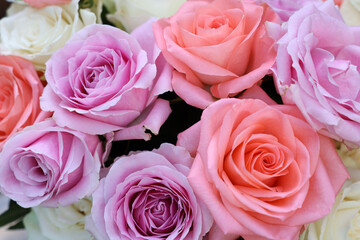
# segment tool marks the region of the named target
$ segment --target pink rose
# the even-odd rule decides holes
[[[322,0],[258,0],[258,2],[266,2],[280,17],[282,21],[288,21],[289,17],[295,12],[304,6],[309,3],[319,2]]]
[[[268,21],[278,21],[277,16],[267,5],[257,5],[251,1],[225,0],[216,0],[211,2],[207,1],[189,1],[184,3],[175,15],[167,19],[161,19],[153,25],[155,38],[167,61],[178,71],[173,72],[172,85],[175,92],[189,104],[203,109],[217,98],[225,98],[236,95],[255,84],[265,76],[275,60],[276,53],[273,47],[273,40],[267,36],[264,23]]]
[[[131,35],[117,28],[105,25],[90,25],[77,32],[67,44],[53,55],[48,62],[45,74],[48,84],[41,99],[41,108],[47,111],[54,111],[54,118],[57,124],[91,134],[103,134],[115,131],[115,140],[134,139],[150,139],[150,134],[144,132],[149,129],[152,133],[157,134],[161,126],[171,112],[168,101],[156,98],[164,92],[171,90],[171,68],[165,61],[154,41],[151,26],[153,22],[149,21],[133,31]]]
[[[97,186],[99,181],[99,174],[102,157],[102,152],[101,143],[98,137],[59,127],[55,123],[51,118],[42,122],[38,123],[28,127],[15,135],[4,145],[4,149],[0,154],[0,191],[23,207],[32,207],[40,205],[47,207],[54,207],[68,205],[76,202],[80,199],[91,194]]]
[[[223,235],[232,236],[240,235],[247,240],[262,239],[291,240],[297,238],[303,225],[314,221],[329,213],[337,193],[348,176],[347,172],[336,152],[333,142],[328,138],[318,135],[304,119],[295,106],[277,105],[267,105],[264,101],[249,99],[244,100],[236,99],[222,99],[205,109],[200,122],[179,136],[179,142],[198,146],[195,152],[196,156],[188,177],[190,183],[194,190],[205,203],[212,214],[219,230],[221,230]],[[223,239],[218,237],[212,239]]]
[[[257,2],[262,3],[267,3],[280,17],[282,21],[288,21],[290,16],[303,7],[307,4],[318,3],[322,1],[327,1],[325,0],[257,0]],[[343,0],[334,0],[335,4],[339,6],[342,4]]]
[[[44,119],[49,115],[41,111],[39,102],[39,98],[43,90],[42,84],[36,72],[32,63],[20,57],[7,55],[7,56],[0,55],[0,151],[7,140],[16,132],[27,126]]]
[[[86,228],[93,233],[96,239],[107,240],[119,239],[128,240],[154,240],[158,239],[189,240],[201,240],[212,224],[212,218],[208,211],[195,195],[186,178],[193,160],[184,148],[165,143],[153,151],[146,151],[118,158],[111,167],[107,176],[101,180],[98,188],[93,194],[93,206],[91,212],[91,218],[86,224]]]
[[[306,119],[316,130],[333,138],[360,146],[360,45],[360,28],[350,27],[344,23],[338,9],[331,0],[317,5],[308,5],[297,12],[290,18],[288,23],[282,26],[269,25],[269,30],[275,38],[280,38],[278,42],[278,53],[274,71],[277,88],[283,99],[284,103],[296,104]]]
[[[42,8],[51,5],[62,5],[70,3],[73,0],[23,0],[33,7],[38,8]]]

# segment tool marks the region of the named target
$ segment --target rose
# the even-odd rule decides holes
[[[260,2],[265,2],[270,5],[273,10],[279,15],[282,21],[288,21],[289,17],[295,12],[304,6],[309,3],[318,2],[321,0],[295,0],[291,1],[285,0],[257,0]]]
[[[359,181],[352,183],[348,180],[341,191],[337,197],[331,213],[322,219],[316,222],[310,224],[302,236],[300,240],[324,240],[347,239],[358,239],[360,232],[360,183]]]
[[[226,235],[240,235],[247,240],[258,239],[295,239],[303,225],[321,218],[329,212],[334,201],[336,194],[348,175],[337,154],[331,139],[318,135],[305,121],[295,106],[277,105],[267,105],[264,101],[249,99],[244,100],[236,99],[221,99],[204,110],[200,122],[179,136],[179,143],[185,146],[194,146],[196,156],[188,177],[190,183],[194,190],[205,203],[209,209],[219,229]]]
[[[360,24],[360,0],[344,0],[343,4],[341,6],[340,11],[344,20],[348,25],[353,26],[359,26]]]
[[[360,98],[358,94],[360,88],[359,59],[360,42],[359,40],[360,28],[353,28],[346,25],[342,20],[339,10],[334,5],[331,0],[317,5],[309,4],[294,14],[282,28],[269,25],[271,34],[280,36],[285,29],[285,33],[278,41],[278,53],[274,72],[278,90],[286,104],[296,104],[307,120],[317,131],[339,140],[343,140],[349,143],[360,145],[360,120],[359,116],[360,110]],[[331,26],[332,31],[323,31]],[[346,39],[339,36],[347,36]]]
[[[61,48],[70,37],[77,31],[87,25],[95,23],[96,19],[94,14],[86,10],[79,9],[78,4],[78,0],[73,0],[70,4],[59,6],[50,6],[40,9],[36,9],[31,7],[13,3],[8,10],[8,16],[0,19],[0,39],[1,53],[17,55],[21,56],[33,62],[37,70],[45,70],[45,62],[48,60],[52,53]]]
[[[70,3],[73,0],[23,0],[33,7],[37,8],[41,8],[45,7],[49,5],[62,5]]]
[[[194,194],[186,178],[192,159],[185,149],[164,143],[157,150],[140,152],[127,156],[119,157],[111,167],[107,176],[100,181],[100,185],[93,194],[93,206],[91,212],[91,218],[86,224],[86,228],[98,239],[126,239],[130,240],[172,239],[176,240],[183,239],[192,240],[201,239],[209,229],[212,223],[212,219],[207,210]]]
[[[46,118],[47,114],[41,111],[39,102],[39,98],[43,91],[43,87],[39,78],[31,62],[16,56],[6,56],[0,55],[0,152],[7,140],[16,132],[27,126]]]
[[[356,170],[360,169],[360,148],[349,149],[345,144],[337,142],[337,152],[344,164],[347,168],[351,176],[352,171],[350,170],[353,169],[357,172],[359,172]],[[358,175],[357,173],[354,175]]]
[[[98,137],[59,127],[55,123],[51,118],[42,122],[38,123],[26,128],[11,138],[4,146],[3,150],[0,154],[0,186],[2,193],[18,203],[21,207],[31,207],[40,205],[47,207],[52,207],[63,206],[77,202],[80,199],[92,193],[97,186],[99,181],[99,172],[102,159],[102,154],[101,143]]]
[[[28,240],[49,240],[47,239],[58,240],[64,239],[71,240],[87,240],[94,239],[90,233],[84,229],[86,216],[90,215],[90,212],[92,204],[91,200],[86,198],[80,200],[77,202],[68,206],[54,208],[34,207],[29,214],[24,217],[24,225],[29,235]]]
[[[278,14],[283,21],[288,21],[290,16],[295,12],[300,9],[307,4],[312,3],[320,2],[321,0],[291,0],[293,1],[285,0],[258,0],[258,2],[265,2],[270,5],[273,10]],[[343,0],[335,0],[334,2],[338,5],[340,6],[341,5]],[[327,0],[322,0],[324,1],[326,1]]]
[[[137,27],[145,22],[149,19],[153,17],[169,17],[175,14],[179,7],[187,0],[142,0],[138,1],[126,0],[114,0],[112,1],[105,1],[106,4],[111,13],[107,15],[107,18],[118,26],[122,26],[129,32],[133,31]]]
[[[278,21],[276,14],[266,5],[257,5],[251,1],[223,0],[210,1],[189,1],[183,4],[177,13],[169,19],[161,19],[154,24],[154,32],[157,43],[169,63],[174,66],[177,71],[173,73],[172,85],[175,92],[189,104],[199,108],[204,108],[217,98],[225,98],[236,95],[255,84],[265,76],[275,60],[276,53],[273,47],[273,42],[266,34],[264,21]]]
[[[95,13],[97,20],[96,22],[100,24],[102,24],[102,18],[101,16],[103,12],[103,9],[104,5],[103,0],[85,0],[87,1],[83,1],[79,2],[80,8],[89,10],[90,11],[94,13]]]
[[[155,134],[171,112],[168,102],[157,98],[159,94],[170,90],[171,67],[166,63],[155,44],[151,30],[151,21],[141,26],[130,35],[122,30],[106,25],[91,25],[76,33],[66,46],[55,53],[47,63],[46,76],[48,83],[40,100],[42,109],[48,111],[54,111],[54,118],[59,125],[64,126],[91,134],[104,134],[115,130],[115,140],[132,139],[149,139],[150,135],[144,131],[149,130]]]

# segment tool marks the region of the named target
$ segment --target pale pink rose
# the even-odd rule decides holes
[[[189,1],[184,3],[175,15],[167,19],[161,19],[155,23],[153,27],[156,40],[166,59],[177,70],[173,72],[172,85],[175,92],[189,104],[196,107],[204,108],[218,98],[225,98],[233,96],[254,85],[264,77],[274,62],[276,53],[273,47],[273,40],[267,36],[264,23],[268,21],[278,21],[278,17],[266,4],[258,5],[251,1],[225,0],[216,0],[214,1]]]
[[[157,135],[161,126],[171,112],[168,102],[156,97],[165,92],[171,90],[171,75],[172,69],[166,62],[156,45],[153,36],[151,26],[153,19],[134,30],[131,35],[117,28],[106,25],[90,25],[73,35],[72,39],[61,49],[54,54],[47,63],[45,75],[48,83],[41,99],[41,106],[43,110],[54,111],[53,117],[57,124],[91,134],[103,134],[111,132],[115,132],[114,140],[135,139],[149,139],[151,134],[145,133],[146,129]]]
[[[41,111],[39,102],[39,98],[43,91],[43,86],[31,62],[20,57],[6,55],[8,56],[0,55],[0,151],[7,140],[16,132],[27,126],[44,119],[49,115]]]
[[[309,4],[294,14],[283,27],[269,24],[269,30],[274,37],[278,39],[278,53],[274,73],[278,90],[285,104],[296,104],[306,119],[316,130],[333,138],[351,144],[360,145],[360,28],[347,26],[342,19],[339,10],[331,0],[317,5]]]
[[[288,21],[289,17],[295,12],[303,7],[307,4],[312,3],[318,3],[322,1],[327,1],[325,0],[257,0],[257,2],[262,3],[267,3],[280,17],[282,21]],[[339,6],[342,4],[343,0],[334,0],[335,4]]]
[[[70,3],[73,0],[24,0],[24,2],[26,2],[31,6],[37,8],[42,8],[51,5],[62,5]]]
[[[153,151],[138,152],[131,155],[117,158],[111,167],[107,176],[100,181],[100,185],[93,194],[93,203],[91,215],[86,224],[86,228],[92,233],[96,239],[107,240],[155,240],[159,239],[188,240],[200,240],[209,230],[213,222],[212,218],[204,204],[198,200],[186,178],[189,172],[193,159],[184,148],[165,143]]]
[[[288,21],[289,18],[293,13],[309,3],[319,2],[322,0],[258,0],[258,2],[266,2],[280,17],[282,21]]]
[[[318,219],[329,213],[337,193],[348,176],[347,172],[336,152],[333,142],[328,138],[317,134],[303,118],[301,114],[295,106],[279,105],[268,105],[261,100],[247,99],[221,99],[204,110],[201,121],[179,136],[179,142],[196,145],[196,151],[192,150],[196,156],[188,177],[190,183],[194,190],[205,203],[214,217],[218,233],[214,230],[210,236],[217,236],[211,239],[223,239],[218,236],[230,237],[241,235],[246,240],[262,239],[291,240],[298,238],[302,226]]]
[[[13,136],[4,146],[3,150],[0,154],[0,182],[1,192],[16,202],[23,207],[33,207],[39,205],[49,207],[65,206],[76,202],[80,199],[91,194],[97,186],[99,181],[99,174],[102,158],[102,150],[101,143],[98,137],[94,135],[90,135],[67,129],[57,126],[52,119],[49,119],[28,127]]]

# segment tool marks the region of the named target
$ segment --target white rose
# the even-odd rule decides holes
[[[359,26],[360,24],[360,0],[344,0],[340,8],[340,12],[341,12],[343,18],[347,25],[354,26]]]
[[[77,31],[88,25],[96,23],[96,15],[88,10],[79,9],[78,0],[73,0],[70,4],[59,6],[50,6],[40,9],[33,8],[26,5],[13,3],[7,11],[7,17],[0,19],[0,54],[11,54],[21,56],[33,62],[38,70],[45,70],[45,63],[55,51],[63,47],[67,40]]]
[[[100,24],[102,24],[101,15],[103,7],[103,0],[94,0],[92,1],[88,1],[92,4],[84,4],[84,7],[90,11],[94,13],[95,13],[97,20],[96,22]]]
[[[314,223],[310,224],[300,239],[304,240],[351,240],[360,239],[360,183],[359,181],[352,183],[351,181],[347,181],[340,192],[337,197],[331,213],[324,218]]]
[[[130,32],[140,25],[145,22],[149,19],[153,17],[161,18],[162,17],[169,17],[175,14],[180,7],[186,0],[105,0],[104,3],[110,11],[110,13],[112,9],[116,9],[114,13],[107,15],[108,19],[116,25],[120,27],[124,27],[126,31]]]
[[[85,217],[90,214],[92,204],[90,200],[85,198],[80,200],[76,203],[68,206],[55,208],[34,207],[30,213],[24,218],[24,224],[29,236],[28,240],[87,240],[94,239],[90,233],[84,229],[85,223]]]

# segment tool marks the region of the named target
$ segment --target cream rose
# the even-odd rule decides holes
[[[86,10],[79,9],[78,0],[73,0],[70,4],[59,6],[50,6],[40,9],[33,8],[22,4],[13,3],[8,10],[7,17],[0,19],[0,53],[18,55],[23,57],[33,62],[37,70],[45,70],[45,63],[49,58],[53,52],[64,46],[65,42],[77,31],[87,25],[94,24],[96,20],[95,14]]]
[[[344,0],[340,8],[340,11],[344,20],[348,25],[355,26],[359,26],[360,24],[360,0]]]
[[[97,20],[95,21],[99,24],[102,24],[101,13],[102,15],[103,4],[103,0],[94,0],[90,1],[83,1],[81,5],[80,3],[80,8],[86,9],[94,13],[95,13]]]
[[[349,174],[353,177],[351,178],[356,178],[358,174],[357,173],[359,170],[360,172],[360,147],[352,149],[348,149],[348,148],[345,144],[338,142],[336,144],[337,152],[346,167],[347,167],[348,171],[353,172],[350,170],[354,170],[354,172],[352,175],[351,173]],[[359,176],[360,178],[360,173]]]
[[[87,240],[94,239],[90,233],[84,229],[86,216],[90,215],[92,203],[89,199],[85,198],[80,200],[76,203],[65,207],[52,208],[36,207],[32,208],[32,210],[24,219],[24,224],[29,236],[28,240],[61,240],[65,239],[70,240]]]
[[[113,22],[116,26],[124,27],[126,31],[130,32],[138,26],[145,22],[152,17],[169,17],[175,14],[180,7],[187,0],[136,0],[138,1],[130,0],[104,0],[104,3],[111,12],[108,16],[109,21]],[[111,10],[115,9],[115,11]]]

